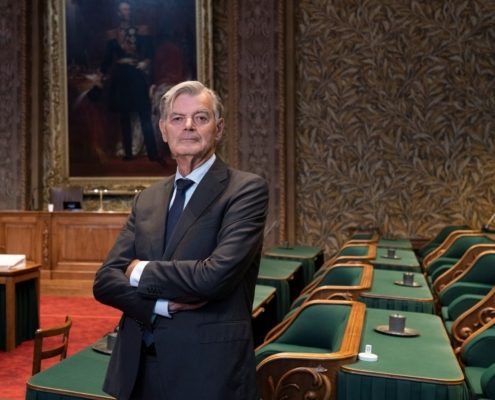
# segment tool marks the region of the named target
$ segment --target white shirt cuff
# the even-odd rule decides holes
[[[141,276],[144,269],[145,268],[149,261],[141,261],[137,263],[137,264],[134,268],[131,274],[130,279],[130,285],[133,287],[138,287]]]
[[[163,317],[172,318],[172,316],[169,311],[169,301],[164,299],[158,299],[155,305],[154,309],[154,313]]]
[[[141,276],[145,268],[149,261],[140,261],[135,267],[132,272],[130,278],[130,285],[133,287],[138,287]],[[155,305],[154,310],[154,314],[169,318],[173,318],[169,311],[169,301],[164,299],[158,299]]]

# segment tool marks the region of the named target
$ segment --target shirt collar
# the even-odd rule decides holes
[[[216,157],[215,152],[208,160],[192,171],[186,176],[182,176],[177,169],[174,183],[178,179],[185,178],[189,179],[195,182],[195,184],[199,184],[200,182],[206,174],[216,160]]]

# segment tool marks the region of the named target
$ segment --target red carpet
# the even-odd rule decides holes
[[[93,343],[115,327],[120,317],[120,312],[116,310],[103,305],[91,298],[73,297],[43,296],[41,300],[40,311],[40,324],[42,328],[62,324],[67,314],[72,317],[73,323],[70,334],[68,353],[72,354]],[[8,353],[0,351],[0,400],[20,400],[25,398],[25,385],[31,374],[33,346],[33,340],[24,342],[13,351]],[[57,360],[45,360],[42,365],[42,370]]]

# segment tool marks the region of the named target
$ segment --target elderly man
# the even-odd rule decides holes
[[[214,92],[195,80],[174,85],[161,99],[160,130],[177,162],[177,171],[175,175],[149,187],[136,196],[128,221],[95,278],[94,295],[100,301],[121,310],[123,314],[103,389],[119,399],[184,399],[227,400],[256,398],[255,367],[251,322],[251,311],[262,246],[268,199],[267,184],[261,177],[229,168],[214,153],[223,131],[222,105]]]

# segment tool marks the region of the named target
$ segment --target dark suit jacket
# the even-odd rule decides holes
[[[95,299],[123,311],[118,337],[110,362],[103,390],[121,399],[128,399],[138,370],[143,327],[153,329],[162,380],[163,389],[170,400],[193,399],[217,400],[256,399],[255,366],[251,322],[251,311],[262,246],[268,199],[268,189],[265,181],[258,176],[228,168],[218,157],[197,188],[183,212],[168,246],[164,250],[164,237],[168,202],[173,188],[173,176],[146,189],[136,196],[130,217],[103,265],[96,274],[94,289]],[[170,318],[157,317],[151,325],[154,304],[159,298],[188,303],[207,301],[206,305],[197,310],[178,312]],[[150,260],[142,275],[138,288],[131,287],[123,272],[133,259]]]

